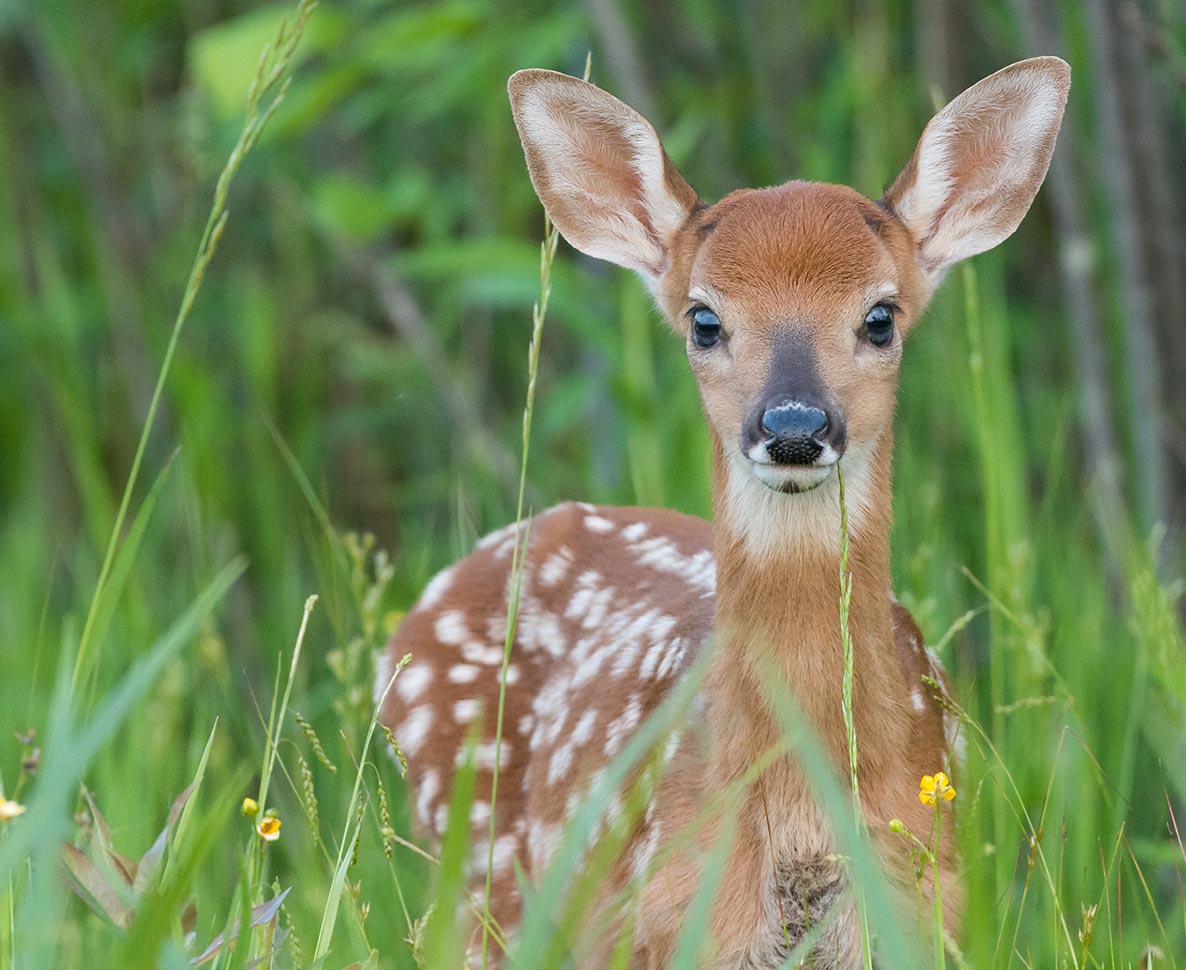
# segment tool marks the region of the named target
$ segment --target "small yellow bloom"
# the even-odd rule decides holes
[[[920,782],[919,800],[926,805],[936,805],[940,797],[949,802],[956,797],[956,791],[950,783],[946,774],[940,771],[934,775],[924,775]]]
[[[247,796],[243,801],[241,809],[243,815],[249,817],[253,817],[259,813],[259,806],[256,800]]]
[[[18,802],[0,796],[0,822],[9,820],[18,817],[26,811],[26,807]]]
[[[259,823],[256,828],[259,835],[264,841],[271,842],[277,841],[280,835],[281,820],[274,816],[266,816]]]

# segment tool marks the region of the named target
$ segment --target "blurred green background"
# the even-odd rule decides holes
[[[148,847],[218,720],[208,773],[207,806],[235,807],[258,763],[276,664],[290,653],[306,595],[320,593],[293,702],[343,765],[365,730],[373,649],[430,575],[514,515],[531,307],[538,294],[542,212],[528,180],[504,92],[511,71],[534,65],[580,74],[592,51],[592,79],[650,117],[675,162],[704,198],[793,178],[845,182],[876,198],[905,162],[931,112],[972,82],[1021,56],[1057,52],[1073,65],[1072,97],[1048,183],[1016,236],[946,283],[905,352],[895,467],[894,565],[898,591],[953,671],[961,700],[991,735],[1058,862],[1057,884],[1026,894],[1029,840],[1010,812],[998,764],[974,751],[960,790],[970,907],[964,949],[972,966],[1053,966],[1079,947],[1052,928],[1062,911],[1074,937],[1084,905],[1106,910],[1079,966],[1133,966],[1149,943],[1186,965],[1185,860],[1168,827],[1186,804],[1186,658],[1181,626],[1186,474],[1186,8],[1173,0],[813,0],[797,3],[690,0],[596,0],[574,3],[450,1],[323,3],[312,16],[288,96],[232,186],[229,220],[176,354],[132,509],[169,467],[77,711],[82,720],[228,560],[245,554],[247,573],[82,775],[129,854]],[[241,127],[245,92],[288,7],[221,0],[9,3],[0,3],[0,775],[12,796],[30,726],[45,737],[54,678],[70,666],[216,179]],[[561,247],[544,339],[527,491],[535,509],[569,498],[709,511],[707,433],[680,342],[668,333],[636,278]],[[270,855],[298,935],[324,902],[328,875],[286,788],[291,833]],[[383,965],[411,966],[378,831],[366,831],[356,879]],[[214,839],[192,881],[201,941],[221,928],[235,883],[239,819],[211,811]],[[57,933],[0,932],[0,964],[35,937],[38,958],[66,967],[119,935],[66,901]],[[327,819],[348,802],[290,724],[289,734],[312,764]],[[424,911],[425,865],[396,847],[413,918]],[[336,529],[370,534],[389,562],[342,546],[315,505]],[[339,964],[366,955],[360,920],[334,947]],[[402,782],[385,759],[382,770],[402,834]],[[6,904],[20,926],[22,889],[10,887]]]

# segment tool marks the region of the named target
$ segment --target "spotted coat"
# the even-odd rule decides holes
[[[504,929],[513,930],[521,909],[513,863],[537,880],[557,849],[563,827],[600,772],[663,700],[712,634],[716,576],[710,523],[671,511],[566,503],[530,520],[516,631],[508,668],[493,858],[492,914]],[[377,670],[376,693],[386,686],[396,659],[410,652],[412,660],[396,679],[381,712],[407,757],[417,829],[432,843],[445,833],[453,774],[469,733],[477,721],[477,794],[471,810],[470,874],[474,893],[483,887],[487,871],[490,802],[500,670],[503,662],[515,527],[510,525],[483,538],[471,555],[433,577],[393,638]],[[915,744],[933,746],[941,741],[929,736],[939,712],[921,677],[945,677],[904,607],[891,601],[897,652],[918,717]],[[622,854],[621,879],[642,872],[655,854],[661,836],[652,806],[642,812]],[[609,806],[607,822],[622,810],[620,795]],[[693,703],[692,720],[702,708]]]

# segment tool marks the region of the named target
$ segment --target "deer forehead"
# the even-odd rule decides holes
[[[665,288],[676,316],[686,309],[690,298],[706,302],[730,325],[771,334],[789,325],[810,330],[828,329],[865,311],[880,298],[921,303],[921,280],[913,259],[909,233],[894,216],[856,191],[843,186],[795,181],[771,188],[740,190],[697,212],[687,223],[676,245],[671,280]]]

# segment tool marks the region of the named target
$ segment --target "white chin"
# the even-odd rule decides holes
[[[820,466],[785,466],[761,464],[752,464],[753,473],[763,484],[773,490],[790,494],[812,490],[825,482],[832,475],[835,464]]]

